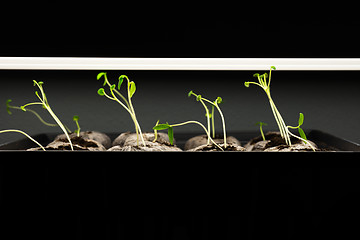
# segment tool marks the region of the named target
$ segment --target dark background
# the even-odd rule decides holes
[[[80,4],[57,4],[53,6],[46,6],[42,9],[24,8],[19,9],[5,8],[1,17],[2,25],[0,43],[0,56],[57,56],[98,57],[360,57],[357,34],[360,22],[354,6],[343,4],[332,4],[315,6],[310,3],[290,3],[284,4],[272,3],[260,4],[256,2],[246,3],[242,2],[238,7],[235,3],[222,4],[216,3],[201,7],[187,4],[165,5],[162,9],[152,3],[142,8],[127,6],[122,3],[118,6],[108,5],[103,3],[95,4],[86,9]]]
[[[348,238],[357,236],[359,191],[358,187],[359,177],[357,168],[343,168],[344,165],[358,166],[356,162],[339,154],[334,154],[340,159],[330,160],[333,155],[323,154],[326,159],[311,159],[305,154],[298,154],[299,159],[289,159],[294,155],[277,155],[276,159],[252,159],[266,156],[262,154],[243,154],[240,159],[238,154],[226,154],[226,159],[195,159],[194,154],[179,158],[179,154],[152,154],[153,159],[146,159],[150,154],[136,154],[137,159],[132,159],[134,154],[122,154],[120,160],[118,154],[54,154],[49,153],[50,159],[43,161],[40,154],[16,154],[16,157],[33,157],[37,159],[2,161],[1,236],[36,236],[43,239],[50,238],[86,239],[90,238],[113,239],[260,239],[273,234],[282,239],[327,238]],[[74,155],[79,159],[54,159],[57,158],[74,158]],[[312,166],[300,169],[299,165]],[[217,154],[210,154],[212,158]]]
[[[255,85],[246,88],[243,82],[257,80],[251,76],[255,71],[107,71],[109,79],[112,83],[116,83],[119,76],[124,73],[132,80],[136,82],[137,90],[132,100],[143,131],[151,131],[157,120],[161,122],[177,123],[192,120],[197,120],[205,124],[206,120],[203,106],[193,98],[188,98],[187,93],[191,90],[209,99],[215,99],[220,95],[224,101],[221,106],[225,119],[228,132],[253,131],[258,131],[258,127],[254,124],[259,121],[268,123],[264,130],[273,130],[277,128],[268,100],[264,91]],[[77,127],[71,118],[75,115],[80,116],[80,125],[82,130],[94,130],[111,133],[129,131],[133,131],[133,124],[128,114],[119,104],[97,94],[97,90],[102,86],[102,81],[97,81],[96,77],[99,71],[61,71],[1,70],[0,81],[5,83],[0,90],[0,113],[2,128],[7,129],[11,128],[20,129],[30,134],[61,132],[59,128],[44,126],[33,114],[11,109],[12,115],[7,114],[5,103],[7,99],[12,99],[11,105],[20,106],[37,100],[32,80],[42,81],[50,106],[64,124],[73,130]],[[296,126],[300,111],[305,117],[303,129],[317,129],[359,143],[360,139],[359,135],[360,129],[359,125],[360,117],[358,109],[360,81],[356,71],[273,71],[272,76],[272,96],[287,125]],[[194,132],[202,132],[200,127],[192,125],[175,128],[175,133]],[[24,137],[15,133],[0,134],[0,142],[3,143]],[[30,108],[35,110],[49,122],[53,122],[49,114],[40,107],[34,106]],[[221,133],[222,129],[220,116],[216,115],[216,131]]]
[[[359,172],[353,155],[342,154],[304,155],[306,154],[274,156],[278,159],[269,159],[269,155],[227,155],[218,159],[194,155],[179,156],[170,154],[157,155],[139,154],[137,158],[130,154],[52,154],[43,155],[35,154],[1,155],[0,180],[2,235],[10,235],[15,238],[33,236],[39,238],[106,239],[240,239],[262,239],[272,236],[283,239],[325,238],[329,237],[348,238],[358,233]],[[315,9],[303,3],[288,9],[269,3],[264,9],[228,6],[214,10],[194,10],[192,5],[186,5],[187,10],[177,13],[178,7],[166,6],[163,12],[146,11],[97,3],[92,10],[58,3],[38,11],[23,8],[4,8],[1,37],[0,56],[144,57],[359,57],[358,36],[359,23],[356,15],[348,11],[344,18],[341,12],[329,12],[327,8]],[[121,74],[126,74],[137,83],[134,105],[144,130],[149,130],[158,119],[171,122],[203,118],[203,112],[196,100],[187,98],[186,94],[191,89],[212,99],[221,96],[225,101],[222,106],[229,131],[255,130],[254,122],[264,121],[269,123],[269,129],[276,128],[264,93],[254,86],[248,89],[242,83],[252,78],[253,72],[207,72],[109,71],[109,77],[114,80]],[[18,128],[33,133],[58,131],[41,125],[32,115],[14,111],[11,117],[5,112],[5,100],[10,98],[18,105],[35,100],[32,79],[46,82],[44,87],[52,108],[66,124],[73,127],[72,116],[78,113],[82,129],[122,132],[132,126],[128,116],[115,104],[95,94],[101,84],[95,80],[97,71],[13,71],[1,70],[1,125],[5,128]],[[272,96],[288,125],[296,125],[299,111],[305,114],[304,128],[319,129],[359,143],[359,113],[357,108],[359,83],[357,72],[280,72],[273,72]],[[17,135],[5,134],[0,136],[1,142],[18,139]],[[178,131],[194,131],[191,127],[178,129]],[[209,13],[204,18],[198,11]],[[300,11],[309,8],[314,12]]]

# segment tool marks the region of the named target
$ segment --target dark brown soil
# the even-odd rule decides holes
[[[265,139],[267,140],[271,140],[265,145],[265,148],[275,147],[276,146],[282,145],[286,145],[286,143],[279,133],[280,132],[267,132],[265,135]],[[252,139],[248,142],[252,145],[260,141],[263,141],[262,135]],[[291,136],[290,139],[292,144],[302,143],[301,142],[301,140]]]
[[[85,140],[93,140],[103,145],[106,149],[111,147],[111,139],[105,134],[100,132],[94,131],[83,131],[85,132],[80,132],[79,137]],[[65,134],[61,134],[56,137],[55,137],[54,141],[59,140],[63,140],[61,141],[66,142],[68,141],[66,136]],[[72,133],[69,135],[71,139],[72,139],[78,136],[77,135],[76,133]]]
[[[71,141],[73,145],[78,145],[82,146],[86,148],[93,147],[98,147],[98,146],[95,142],[91,142],[86,140],[83,138],[79,136],[80,137],[74,136],[76,137],[71,137]],[[68,142],[67,139],[58,139],[57,141],[63,142],[67,143]]]
[[[307,144],[306,144],[302,141],[301,140],[294,137],[290,137],[291,142],[291,146],[288,146],[284,140],[282,138],[279,132],[267,132],[265,135],[265,141],[263,141],[262,136],[259,136],[250,140],[245,146],[246,150],[249,151],[313,151],[311,147]],[[308,140],[316,150],[319,150],[315,143],[314,143],[309,140]]]
[[[187,140],[184,147],[184,150],[189,150],[205,145],[207,145],[208,139],[207,135],[203,134],[205,135],[201,135],[193,137]],[[227,139],[227,144],[230,145],[230,144],[234,146],[237,145],[237,146],[241,146],[241,143],[235,137],[231,136],[227,136],[226,141]],[[224,140],[222,136],[218,135],[213,139],[215,143],[219,144],[223,144],[224,142]],[[212,144],[208,145],[211,146],[211,145]]]
[[[154,133],[143,133],[143,137],[146,145],[145,147],[139,138],[139,145],[137,141],[137,137],[135,133],[126,132],[119,135],[113,142],[113,146],[107,151],[183,151],[175,145],[171,145],[168,138],[167,134],[163,133],[158,133],[157,141],[153,142],[154,138]]]
[[[188,150],[186,151],[195,152],[208,152],[219,151],[223,151],[213,144],[208,145],[206,144],[203,145],[199,146]],[[240,145],[230,143],[229,145],[228,143],[226,148],[225,148],[223,143],[220,143],[219,146],[225,151],[245,151],[245,148],[240,146]]]
[[[91,138],[99,139],[103,142],[107,140],[110,142],[110,138],[106,135],[102,133],[94,132],[80,132],[79,137],[74,133],[70,134],[69,136],[71,140],[73,147],[74,150],[78,150],[101,151],[105,151],[106,149],[101,143]],[[71,150],[71,147],[65,134],[62,134],[55,137],[54,141],[50,142],[45,148],[47,150]],[[41,150],[41,148],[37,147],[38,148],[35,148],[27,149],[31,151]]]

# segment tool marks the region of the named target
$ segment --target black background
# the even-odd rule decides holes
[[[343,154],[321,155],[325,160],[310,158],[307,154],[283,155],[281,161],[275,160],[264,154],[256,156],[247,154],[209,159],[216,155],[140,154],[136,155],[98,154],[42,154],[1,155],[0,181],[2,236],[22,237],[86,239],[90,238],[107,239],[262,239],[272,236],[283,239],[325,238],[329,237],[346,238],[358,233],[359,173],[356,162],[348,159],[357,156]],[[311,14],[301,10],[313,7],[300,5],[284,10],[273,11],[282,7],[269,3],[264,9],[239,7],[225,6],[230,11],[201,9],[190,11],[193,6],[187,5],[187,11],[173,12],[178,7],[164,6],[164,14],[148,10],[145,14],[137,8],[119,7],[97,3],[91,11],[82,6],[75,9],[73,5],[55,4],[37,11],[29,8],[4,8],[0,52],[0,56],[154,57],[360,57],[357,35],[359,27],[357,16],[350,13],[343,17],[342,12],[330,12],[325,8],[315,10]],[[356,91],[355,85],[342,83],[341,96],[357,99],[355,92],[348,96],[346,91]],[[332,87],[326,90],[335,91],[338,78],[332,78]],[[356,107],[350,115],[358,117]],[[352,73],[345,73],[357,83]],[[6,71],[3,76],[10,76],[11,72]],[[199,12],[208,12],[204,18]],[[299,9],[296,15],[291,9]],[[24,72],[14,74],[16,78]],[[328,160],[335,157],[335,161]]]
[[[193,154],[152,154],[153,159],[146,159],[151,154],[121,154],[122,159],[118,159],[119,154],[106,154],[106,160],[99,161],[105,154],[49,154],[51,158],[77,157],[79,159],[43,161],[35,159],[31,161],[17,160],[2,162],[1,235],[17,237],[28,236],[36,236],[40,238],[54,238],[85,239],[91,238],[114,239],[261,239],[270,235],[275,235],[282,239],[295,239],[333,237],[339,238],[357,236],[359,194],[357,185],[359,178],[357,168],[343,168],[344,164],[357,166],[356,161],[343,154],[324,154],[325,160],[314,161],[306,153],[297,155],[300,159],[290,159],[293,155],[276,155],[276,159],[261,160],[266,155],[262,154],[255,155],[261,159],[252,159],[255,154],[243,154],[240,159],[238,154],[225,154],[227,160],[211,159],[199,159]],[[15,154],[19,156],[41,158],[41,153],[33,154]],[[310,165],[312,168],[299,168],[294,165]],[[202,154],[212,158],[217,154]],[[335,155],[338,159],[330,160]],[[339,159],[344,163],[339,166]]]
[[[87,9],[82,6],[61,4],[41,10],[13,11],[8,7],[2,16],[2,33],[0,49],[0,56],[66,56],[89,57],[360,57],[360,52],[357,33],[360,25],[359,18],[352,12],[353,6],[343,4],[325,7],[302,3],[290,4],[280,6],[273,3],[260,4],[254,3],[241,3],[241,6],[221,4],[215,4],[209,7],[197,8],[192,5],[181,4],[174,6],[166,5],[163,10],[158,9],[154,11],[152,6],[141,8],[96,4]]]

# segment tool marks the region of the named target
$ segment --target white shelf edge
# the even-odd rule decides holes
[[[360,58],[110,58],[66,57],[0,57],[0,69],[37,70],[269,70],[270,66],[274,66],[279,70],[324,70],[328,71],[335,70],[360,70]]]

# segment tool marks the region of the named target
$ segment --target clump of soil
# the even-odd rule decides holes
[[[184,150],[189,151],[221,151],[219,148],[212,144],[207,145],[208,138],[207,135],[201,135],[193,137],[186,141],[184,148]],[[225,150],[224,145],[224,139],[220,136],[215,136],[217,137],[213,139],[215,143],[216,143],[226,151],[245,151],[245,150],[242,146],[241,148],[241,143],[236,138],[232,136],[228,136],[226,139],[227,143],[227,147]]]
[[[180,148],[176,147],[174,139],[174,145],[171,145],[167,134],[163,133],[158,133],[157,141],[153,142],[154,138],[155,138],[154,133],[143,133],[144,143],[145,141],[146,146],[143,145],[141,140],[139,137],[139,143],[138,145],[136,133],[125,132],[119,135],[113,142],[113,146],[107,151],[182,151]]]
[[[190,152],[205,151],[211,152],[218,151],[223,151],[213,144],[208,145],[206,144],[203,145],[199,146],[188,150],[186,150]],[[225,151],[246,151],[245,148],[239,145],[231,143],[229,145],[227,142],[227,146],[226,149],[223,143],[219,143],[221,144],[217,144]]]
[[[267,132],[265,135],[265,142],[262,138],[262,136],[259,136],[250,140],[244,147],[246,148],[246,151],[277,151],[281,152],[286,151],[286,152],[295,151],[313,151],[310,145],[294,137],[290,137],[291,142],[291,146],[288,146],[285,142],[283,138],[281,137],[280,132]],[[316,149],[314,150],[319,150],[315,143],[309,140],[306,140]]]
[[[85,139],[81,137],[80,137],[75,136],[70,138],[73,146],[74,151],[75,150],[79,150],[100,151],[105,151],[106,149],[102,144],[96,141],[89,139]],[[65,142],[63,139],[59,139],[52,142],[47,145],[45,149],[50,150],[71,150],[71,148],[70,143],[66,140]]]
[[[84,132],[80,132],[79,137],[85,140],[92,140],[97,142],[103,145],[106,149],[111,147],[111,139],[105,134],[100,132],[94,131],[86,131]],[[60,140],[66,142],[67,140],[66,136],[65,134],[61,134],[56,137],[55,137],[54,141]],[[77,136],[76,132],[69,135],[71,139],[75,136]]]
[[[106,134],[98,132],[92,131],[85,132],[80,132],[79,138],[76,133],[71,133],[69,136],[73,146],[73,150],[79,150],[100,151],[105,151],[106,149],[105,145],[110,147],[111,143],[110,138]],[[54,141],[50,142],[45,148],[47,150],[71,150],[71,147],[65,134],[62,134],[55,137]],[[40,150],[42,149],[38,147],[35,148],[27,149],[31,151]]]

